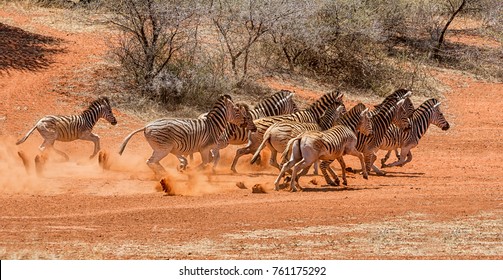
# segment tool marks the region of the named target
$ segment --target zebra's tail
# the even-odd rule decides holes
[[[122,154],[128,142],[133,135],[141,131],[144,131],[145,129],[145,127],[143,127],[141,128],[136,130],[130,133],[124,140],[120,147],[119,154],[119,155],[123,155]]]
[[[37,125],[34,126],[34,127],[30,129],[24,137],[16,142],[16,145],[18,145],[26,141],[27,139],[33,132],[37,127]]]
[[[270,139],[271,134],[266,131],[266,133],[264,135],[263,140],[257,149],[252,158],[250,162],[252,164],[254,164],[256,162],[260,155],[260,152],[264,149],[266,142],[268,142]]]
[[[294,152],[293,149],[294,143],[297,141],[301,141],[299,140],[303,137],[299,136],[298,136],[293,138],[288,141],[287,145],[284,150],[281,157],[281,165],[282,165],[289,161],[290,155]]]

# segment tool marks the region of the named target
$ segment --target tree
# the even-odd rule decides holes
[[[238,84],[242,83],[247,76],[251,50],[252,48],[264,34],[268,33],[275,24],[282,18],[292,13],[292,9],[286,8],[289,1],[259,0],[251,0],[233,1],[219,0],[212,3],[210,11],[210,17],[212,22],[220,35],[225,49],[230,59],[231,69],[234,75],[238,80]]]
[[[445,35],[446,32],[450,25],[454,19],[463,8],[466,4],[466,0],[462,0],[460,4],[459,1],[453,0],[447,0],[449,9],[448,10],[448,11],[450,15],[442,29],[439,35],[435,45],[429,55],[430,58],[439,59],[440,59],[439,51],[444,41]]]
[[[156,77],[160,75],[171,62],[176,53],[189,43],[192,37],[189,25],[195,11],[181,1],[165,1],[161,2],[152,0],[115,0],[112,7],[113,15],[110,22],[120,30],[118,41],[119,46],[115,51],[116,56],[128,74],[132,75],[134,81],[144,94],[148,94]]]

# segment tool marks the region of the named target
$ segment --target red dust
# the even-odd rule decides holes
[[[169,154],[161,163],[168,171],[165,181],[175,195],[163,196],[155,187],[159,182],[145,163],[152,151],[143,137],[134,138],[122,156],[116,152],[125,135],[144,124],[136,118],[120,112],[117,126],[99,125],[94,130],[101,138],[103,151],[101,167],[98,158],[88,160],[93,144],[82,141],[55,144],[70,156],[69,162],[48,158],[41,178],[26,170],[18,151],[33,164],[42,139],[36,132],[21,146],[14,143],[44,114],[65,114],[78,112],[87,99],[77,95],[90,85],[76,84],[71,93],[57,93],[54,81],[72,81],[80,75],[78,70],[96,62],[105,52],[101,32],[63,32],[39,22],[36,18],[62,12],[57,10],[18,11],[10,6],[0,6],[0,16],[15,27],[62,40],[63,52],[52,55],[53,63],[44,69],[33,71],[12,70],[0,76],[0,89],[4,97],[0,105],[0,239],[0,259],[326,259],[501,259],[503,255],[503,191],[501,163],[503,158],[502,110],[487,108],[501,108],[503,84],[482,82],[450,71],[436,73],[437,77],[451,88],[442,100],[441,108],[451,124],[449,132],[432,126],[413,153],[415,159],[404,167],[387,169],[388,174],[382,177],[372,176],[367,181],[357,174],[348,174],[348,188],[328,188],[324,191],[275,192],[273,183],[279,171],[267,165],[268,155],[264,155],[262,167],[248,164],[251,155],[243,156],[238,166],[239,174],[233,174],[229,167],[237,147],[229,147],[222,151],[222,159],[214,175],[209,167],[202,170],[189,169],[183,173],[176,172],[177,158]],[[309,188],[323,190],[323,176],[301,177],[300,186],[307,186],[314,178],[319,184]],[[236,188],[237,181],[246,186],[261,185],[266,194],[253,196],[249,189]],[[347,166],[359,166],[349,156]],[[197,166],[200,160],[197,156],[190,166]],[[298,92],[303,91],[292,85],[285,85]]]

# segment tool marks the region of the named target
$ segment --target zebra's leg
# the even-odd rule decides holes
[[[339,186],[340,184],[340,182],[337,176],[333,176],[336,181],[335,182],[332,180],[327,172],[327,169],[330,169],[333,173],[333,170],[331,170],[330,165],[333,161],[334,160],[323,160],[320,165],[320,168],[327,184],[333,186]]]
[[[216,172],[216,168],[220,159],[220,153],[218,148],[214,149],[211,150],[211,151],[213,158],[213,166],[212,168],[214,174]]]
[[[307,159],[302,158],[299,162],[295,164],[292,171],[291,184],[291,190],[292,192],[296,192],[298,190],[296,186],[298,184],[299,180],[302,175],[303,174],[298,172],[298,171],[309,167],[312,163],[309,163],[305,160]]]
[[[319,169],[318,171],[319,167],[319,160],[318,160],[314,162],[313,167],[314,171],[313,172],[314,175],[318,175],[319,173]]]
[[[398,148],[393,151],[395,151],[395,155],[398,160],[400,157],[400,153],[398,152]]]
[[[56,149],[53,145],[51,148],[58,154],[63,157],[65,161],[69,161],[69,156],[65,153],[63,151]]]
[[[389,166],[391,167],[396,166],[403,166],[406,162],[408,156],[410,152],[410,147],[402,147],[401,152],[401,154],[399,160],[388,165]]]
[[[53,151],[55,152],[64,158],[64,161],[69,161],[69,156],[65,153],[55,148],[54,147],[55,139],[44,139],[44,142],[39,146],[39,150],[40,150],[42,154],[41,156],[47,160],[49,157],[50,152]]]
[[[381,160],[381,168],[389,167],[388,166],[387,164],[386,166],[386,161],[388,160],[390,156],[392,151],[390,150],[388,150],[386,154]]]
[[[85,134],[80,137],[81,140],[90,141],[94,143],[94,149],[93,153],[90,157],[90,159],[94,158],[99,151],[100,149],[100,139],[98,135],[91,133],[87,134]]]
[[[275,186],[275,190],[278,191],[279,189],[279,183],[280,181],[288,170],[290,170],[295,164],[296,163],[294,158],[291,158],[287,163],[283,164],[283,165],[280,172],[278,176],[274,182]]]
[[[371,172],[370,171],[370,167],[378,176],[383,176],[386,174],[385,172],[380,170],[377,166],[374,165],[374,163],[377,158],[377,157],[374,152],[371,152],[369,156],[369,160],[364,163],[368,164],[367,169],[367,173]]]
[[[356,157],[360,160],[362,171],[363,169],[362,174],[364,179],[368,179],[368,170],[366,166],[366,162],[365,159],[364,154],[361,153],[355,148],[351,149],[347,152],[348,155],[352,155]]]
[[[337,175],[333,169],[332,169],[331,165],[328,165],[327,169],[330,174],[335,181],[337,185],[340,185],[340,181]]]
[[[337,158],[337,159],[341,167],[342,171],[342,173],[343,185],[347,186],[346,172],[345,167],[346,169],[346,165],[344,160],[342,156],[340,157]]]
[[[204,149],[200,151],[201,159],[202,157],[202,163],[196,167],[198,168],[196,169],[202,170],[209,162],[213,160],[213,155],[211,151],[211,149]]]
[[[401,165],[400,165],[401,167],[405,165],[405,164],[410,162],[411,160],[412,162],[412,154],[410,150],[409,149],[409,153],[408,153],[406,161]]]
[[[271,152],[269,163],[270,165],[279,169],[280,170],[281,168],[278,163],[277,160],[277,151],[273,148],[272,147]]]
[[[183,155],[177,155],[177,157],[180,163],[178,167],[177,168],[178,171],[182,171],[186,170],[188,163],[187,157],[186,159]]]
[[[154,150],[151,156],[147,161],[147,165],[153,170],[156,176],[161,177],[167,172],[159,162],[170,153],[168,151],[163,149],[164,150]]]

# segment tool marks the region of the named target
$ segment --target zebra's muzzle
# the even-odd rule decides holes
[[[450,127],[451,126],[447,123],[443,128],[442,126],[442,130],[445,131],[449,129]]]
[[[115,126],[117,123],[117,121],[115,120],[110,123]]]

